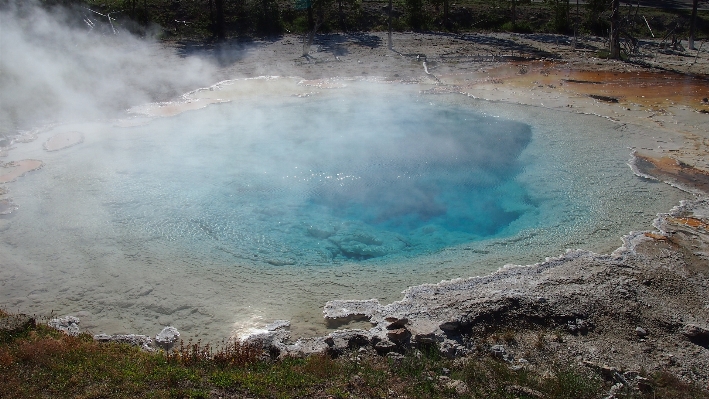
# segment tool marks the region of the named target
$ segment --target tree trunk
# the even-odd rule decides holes
[[[214,7],[213,0],[209,0],[208,2],[209,6],[209,13],[210,29],[213,33],[214,35],[216,23],[214,12]]]
[[[312,0],[305,0],[308,1],[307,11],[308,23],[308,31],[312,30],[315,24],[314,23],[313,9],[312,4]]]
[[[449,0],[443,0],[443,11],[444,15],[443,16],[444,21],[444,25],[447,29],[448,28],[450,27],[449,18]]]
[[[216,21],[214,33],[217,39],[221,40],[225,39],[226,35],[225,23],[224,6],[224,0],[215,0]]]
[[[388,7],[388,49],[391,50],[393,49],[392,34],[392,15],[393,9],[392,0],[389,0]]]
[[[304,39],[303,48],[303,57],[309,57],[310,48],[314,40],[315,35],[319,27],[322,23],[324,19],[323,8],[320,6],[317,11],[318,11],[317,20],[314,17],[313,0],[309,0],[307,11],[308,9],[308,21],[309,31]]]
[[[344,32],[348,31],[345,25],[345,20],[343,6],[343,0],[338,0],[338,13],[340,29]]]
[[[511,4],[512,12],[511,20],[513,29],[514,30],[516,26],[516,0],[511,0]]]
[[[262,0],[263,23],[263,28],[267,34],[271,34],[272,30],[270,7],[269,0]]]
[[[611,28],[610,41],[610,57],[614,59],[620,59],[620,19],[619,4],[619,0],[613,0],[612,3]]]
[[[689,49],[696,50],[694,42],[695,40],[696,24],[698,4],[698,0],[693,0],[693,5],[690,23],[689,44]]]

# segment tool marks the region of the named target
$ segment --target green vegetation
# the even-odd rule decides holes
[[[191,398],[222,397],[278,398],[310,397],[327,398],[382,398],[386,397],[437,398],[459,397],[464,398],[599,398],[605,396],[610,386],[588,370],[555,365],[545,368],[512,370],[507,363],[484,355],[455,360],[443,358],[435,351],[412,351],[399,360],[355,352],[335,358],[321,355],[304,358],[287,358],[276,361],[266,358],[256,349],[234,343],[215,351],[207,345],[195,344],[183,345],[172,353],[147,353],[125,345],[96,343],[88,334],[72,337],[38,324],[12,334],[0,332],[0,398],[39,398],[43,397],[82,398],[128,398],[157,397]],[[709,393],[684,383],[668,374],[649,375],[647,390],[619,393],[619,397],[636,398],[709,398]],[[513,342],[513,332],[505,332],[501,338]],[[0,318],[8,314],[0,311]]]
[[[186,38],[201,39],[222,37],[265,36],[287,33],[303,33],[316,25],[321,33],[336,32],[383,31],[388,29],[388,0],[40,0],[45,4],[75,4],[105,14],[110,12],[120,25],[137,33],[154,32],[159,25],[164,38]],[[590,0],[580,5],[568,0],[548,0],[541,2],[522,0],[502,2],[495,0],[462,0],[454,3],[449,0],[392,0],[392,26],[394,30],[444,31],[463,32],[484,30],[489,31],[511,31],[527,33],[551,33],[608,35],[610,27],[609,0]],[[672,35],[685,38],[689,35],[691,10],[665,10],[624,6],[620,11],[624,35],[636,38],[649,37],[663,38]],[[697,38],[709,37],[709,11],[699,11],[697,21]],[[97,20],[107,18],[87,12]]]

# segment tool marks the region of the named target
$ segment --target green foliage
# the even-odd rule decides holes
[[[425,26],[424,4],[424,0],[405,0],[407,15],[408,15],[407,19],[409,24],[413,30],[420,30]]]
[[[392,28],[396,31],[425,30],[445,30],[458,32],[484,30],[526,33],[539,32],[571,34],[572,30],[606,37],[609,30],[609,0],[588,0],[577,10],[566,0],[549,0],[543,1],[517,0],[515,7],[516,22],[512,23],[511,3],[492,0],[474,0],[448,1],[448,19],[444,20],[444,0],[395,0],[393,4]],[[118,27],[141,35],[147,35],[159,30],[164,39],[217,39],[216,0],[39,0],[46,5],[69,4],[82,5],[102,13],[110,12]],[[271,36],[286,33],[304,33],[308,31],[307,10],[303,8],[304,0],[222,0],[224,5],[225,37]],[[339,0],[313,0],[313,7],[322,18],[319,32],[388,30],[387,1]],[[670,31],[679,36],[688,35],[689,23],[677,23],[689,19],[689,10],[674,10],[643,8],[641,15],[631,14],[625,5],[623,11],[628,33],[638,38],[651,36],[642,15],[646,17],[655,35],[661,38]],[[699,10],[697,37],[709,36],[709,12]]]
[[[533,29],[531,25],[527,22],[517,22],[515,25],[511,22],[507,22],[502,25],[501,30],[506,31],[518,33],[532,33]]]
[[[603,49],[596,52],[596,57],[602,59],[612,59],[610,51],[606,49]],[[621,51],[620,55],[620,59],[624,61],[630,60],[627,54],[623,51]]]
[[[551,5],[552,8],[553,18],[551,21],[551,25],[550,30],[559,33],[569,33],[571,30],[571,22],[569,18],[569,4],[567,0],[555,0]]]
[[[610,2],[606,0],[588,0],[585,6],[587,12],[585,22],[587,29],[592,33],[596,35],[605,35],[610,28],[610,22],[608,18],[604,18],[603,13],[609,10]]]

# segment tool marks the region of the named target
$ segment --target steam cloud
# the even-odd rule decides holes
[[[60,8],[44,9],[34,0],[10,0],[0,4],[0,135],[50,122],[107,117],[132,105],[155,101],[164,101],[190,90],[214,82],[217,66],[199,57],[182,57],[156,41],[138,38],[121,29],[117,34],[89,28],[82,20],[89,10]]]

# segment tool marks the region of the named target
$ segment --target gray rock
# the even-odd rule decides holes
[[[323,314],[326,319],[334,319],[349,318],[359,316],[368,318],[381,310],[382,306],[377,299],[371,299],[369,300],[338,300],[328,301],[324,307]]]
[[[174,327],[168,326],[155,336],[155,344],[159,347],[167,351],[169,351],[179,339],[180,335],[179,331]]]
[[[264,332],[250,335],[241,342],[246,345],[260,348],[269,353],[272,358],[276,358],[287,352],[286,343],[291,339],[290,331],[286,329],[290,324],[289,322],[285,323],[281,323],[284,321],[280,321],[269,324],[266,328]]]
[[[0,318],[0,332],[4,332],[8,333],[13,334],[25,331],[30,328],[34,328],[36,323],[34,318],[24,314],[17,314],[4,318]]]
[[[457,395],[464,395],[468,393],[469,389],[467,385],[463,381],[454,379],[447,379],[449,380],[445,381],[444,386],[448,389],[453,390],[455,391]]]
[[[490,348],[490,353],[495,357],[499,358],[503,358],[507,353],[506,348],[502,345],[495,345]]]
[[[648,334],[647,330],[646,330],[638,325],[635,329],[635,332],[638,337],[643,338],[647,336]]]
[[[635,371],[627,371],[621,374],[627,380],[634,380],[638,378],[639,376],[639,372]]]
[[[385,322],[391,323],[385,327],[389,330],[393,330],[397,329],[404,328],[408,322],[408,318],[399,318],[390,316],[385,318]]]
[[[444,339],[439,345],[439,350],[441,354],[445,357],[452,359],[458,357],[465,356],[469,354],[470,350],[457,341],[449,339]]]
[[[443,332],[438,327],[440,323],[425,319],[419,319],[410,322],[408,329],[411,333],[413,342],[423,344],[430,344],[438,342],[438,336]]]
[[[340,352],[345,350],[356,349],[370,345],[372,337],[371,333],[367,331],[358,329],[354,329],[350,330],[343,330],[332,332],[323,340],[329,345],[331,349]]]
[[[300,339],[291,345],[285,345],[280,355],[281,357],[285,356],[298,357],[305,357],[310,355],[327,353],[330,348],[323,337],[312,338]]]
[[[574,321],[567,321],[567,329],[570,333],[575,335],[578,334],[582,334],[584,335],[588,333],[590,325],[588,321],[578,318]]]
[[[275,320],[275,321],[265,326],[265,329],[269,331],[274,331],[291,328],[290,327],[291,324],[289,320]]]
[[[693,324],[686,324],[683,329],[683,334],[689,338],[693,338],[704,339],[709,338],[709,329]]]
[[[72,316],[66,316],[58,318],[52,319],[47,323],[49,327],[56,329],[65,333],[71,336],[76,336],[80,334],[80,330],[79,326],[80,322],[79,318]]]
[[[115,343],[126,344],[139,347],[143,350],[151,352],[155,350],[153,346],[153,341],[151,337],[143,335],[131,334],[120,334],[112,335],[102,334],[98,334],[93,337],[95,341],[106,343]]]
[[[396,352],[390,352],[386,354],[387,359],[388,358],[396,361],[400,361],[404,359],[404,355],[401,354]]]
[[[448,322],[440,323],[439,328],[443,331],[449,333],[453,333],[458,332],[461,327],[461,323],[457,321],[446,321]]]
[[[393,342],[387,339],[377,342],[374,346],[374,347],[378,354],[383,355],[387,354],[397,349],[397,345]]]
[[[411,336],[411,334],[407,329],[403,328],[397,328],[399,329],[395,329],[387,331],[387,337],[392,341],[401,343],[407,341]]]

